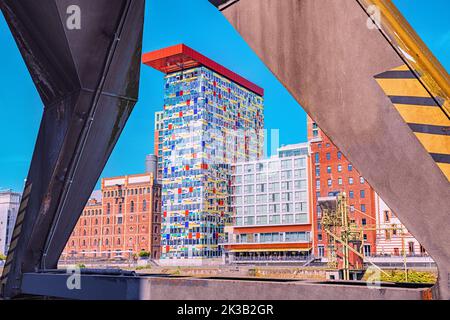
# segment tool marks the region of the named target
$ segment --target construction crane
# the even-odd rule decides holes
[[[349,218],[347,198],[346,193],[342,192],[335,196],[318,198],[318,203],[321,209],[322,215],[321,224],[323,229],[327,235],[327,268],[334,270],[339,270],[342,274],[342,280],[350,280],[351,271],[362,274],[365,270],[364,265],[364,261],[368,261],[371,265],[386,275],[389,275],[367,257],[364,252],[364,233],[368,231],[391,230],[400,231],[403,243],[405,231],[403,226],[394,227],[381,228],[376,225],[370,225],[358,226],[355,221]],[[403,247],[403,252],[406,278],[407,280],[406,257],[406,252]],[[376,219],[358,210],[362,214],[372,219]],[[351,257],[350,253],[354,254]]]

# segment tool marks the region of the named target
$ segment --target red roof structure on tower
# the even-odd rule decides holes
[[[264,96],[264,89],[251,82],[239,75],[203,55],[189,47],[183,44],[180,44],[143,54],[142,62],[147,65],[166,74],[200,66],[204,66],[212,70],[234,82],[261,96]]]

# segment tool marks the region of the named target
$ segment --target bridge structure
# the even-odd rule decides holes
[[[384,284],[374,287],[358,282],[324,282],[266,279],[170,277],[149,274],[138,276],[131,272],[104,270],[86,270],[82,273],[83,289],[69,290],[66,284],[69,275],[57,268],[58,259],[107,160],[137,100],[141,59],[144,0],[73,0],[18,1],[0,0],[0,6],[44,104],[44,112],[10,248],[1,279],[1,295],[8,299],[31,295],[83,299],[186,299],[193,296],[202,299],[450,299],[450,187],[450,82],[448,74],[389,0],[210,0],[235,28],[266,65],[326,134],[358,169],[432,256],[439,269],[438,283],[431,288]],[[66,19],[69,7],[84,14],[83,28],[69,28]]]

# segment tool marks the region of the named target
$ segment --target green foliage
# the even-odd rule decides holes
[[[437,280],[437,276],[431,272],[421,271],[407,270],[407,278],[404,270],[383,270],[388,274],[381,273],[380,276],[381,276],[380,281],[383,282],[395,282],[400,283],[404,282],[413,283],[427,283],[434,284]],[[367,280],[372,273],[369,271],[367,271],[362,279]]]
[[[75,266],[80,269],[86,268],[86,266],[84,264],[80,263]]]
[[[150,265],[147,265],[143,266],[138,266],[134,269],[139,270],[148,270],[152,269],[152,266]]]
[[[150,255],[151,254],[147,251],[143,251],[139,252],[139,257],[142,258],[148,258]]]
[[[6,256],[2,254],[0,254],[0,260],[6,260]]]

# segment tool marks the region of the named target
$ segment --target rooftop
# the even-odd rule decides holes
[[[166,74],[175,72],[200,66],[204,66],[212,70],[234,82],[263,97],[265,91],[260,87],[237,74],[203,55],[189,47],[183,44],[179,44],[147,53],[145,53],[142,58],[142,63]]]

